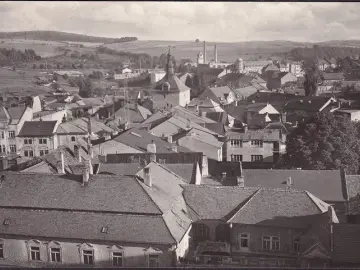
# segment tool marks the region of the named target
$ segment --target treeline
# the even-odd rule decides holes
[[[41,57],[37,55],[33,49],[25,49],[25,51],[15,50],[13,47],[12,49],[0,48],[0,65],[11,65],[15,63],[24,62],[36,61],[41,60]]]
[[[127,42],[136,41],[139,39],[136,37],[123,37],[119,38],[115,38],[112,42],[106,42],[109,43],[122,43]]]
[[[320,59],[341,58],[344,58],[348,56],[354,58],[354,57],[358,57],[360,54],[360,48],[350,47],[321,47],[316,45],[311,48],[296,48],[291,50],[288,55],[288,58],[297,61],[299,61],[307,59],[315,59],[313,58],[317,57]]]

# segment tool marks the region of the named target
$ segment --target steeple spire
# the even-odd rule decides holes
[[[169,46],[167,61],[167,75],[175,73],[174,72],[174,68],[171,58],[171,46]]]

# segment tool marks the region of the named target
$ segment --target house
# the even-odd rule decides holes
[[[330,67],[331,66],[327,60],[323,59],[319,59],[317,64],[319,69],[319,70],[324,71]]]
[[[239,186],[233,187],[227,187],[203,185],[198,186],[192,185],[184,186],[184,198],[192,214],[193,224],[190,232],[191,240],[189,247],[189,251],[186,259],[196,265],[212,265],[254,267],[311,267],[329,265],[331,261],[331,250],[329,244],[331,226],[338,223],[337,217],[331,206],[307,191],[285,187],[281,189],[256,187],[250,188],[241,186],[242,180],[239,176]],[[319,231],[319,227],[324,228],[320,233],[314,234]]]
[[[164,78],[165,74],[166,76],[166,71],[162,70],[154,70],[150,72],[151,83],[155,83],[159,81]]]
[[[20,141],[17,137],[25,122],[27,121],[31,121],[33,117],[33,110],[29,107],[21,106],[16,107],[12,107],[8,108],[2,107],[0,109],[0,153],[2,157],[18,156],[21,145]]]
[[[245,99],[254,94],[258,92],[259,91],[257,87],[253,85],[248,86],[239,88],[232,89],[232,90],[235,94],[236,100],[241,100]]]
[[[297,81],[297,77],[291,73],[287,72],[270,72],[266,74],[268,75],[267,79],[267,87],[269,90],[278,89],[279,89],[287,83],[290,82],[295,82]]]
[[[271,72],[269,73],[276,72],[280,72],[280,70],[279,66],[276,65],[272,63],[270,64],[269,64],[263,67],[262,71],[262,75],[263,73],[266,77],[269,72]]]
[[[270,60],[258,60],[256,61],[243,61],[244,65],[244,71],[245,73],[249,73],[253,72],[256,73],[261,74],[264,67],[270,65],[268,64],[272,64],[272,61]]]
[[[201,89],[213,86],[215,85],[218,79],[224,76],[227,74],[227,70],[222,68],[212,68],[207,65],[203,64],[199,64],[197,67],[197,75],[199,79],[200,90]]]
[[[179,145],[187,148],[195,152],[202,152],[209,158],[217,160],[222,160],[223,148],[222,150],[223,142],[223,134],[219,134],[196,123],[190,121],[183,117],[179,115],[174,115],[174,116],[160,124],[150,130],[150,132],[156,136],[161,137],[166,139],[171,143],[175,142]]]
[[[194,152],[187,148],[181,146],[177,146],[156,136],[149,133],[147,129],[141,128],[131,128],[111,139],[94,145],[94,152],[102,155],[122,153],[126,153],[131,154],[140,153],[151,152],[162,153],[166,153],[183,152],[181,153]],[[147,148],[150,145],[151,150]]]
[[[147,109],[143,107],[136,102],[132,103],[128,103],[118,110],[112,115],[113,120],[107,122],[107,125],[114,126],[119,126],[119,124],[122,124],[126,122],[134,124],[139,124],[141,123],[148,118],[151,114],[151,112]]]
[[[274,108],[271,104],[267,103],[253,103],[246,105],[246,107],[245,122],[250,126],[264,126],[266,123],[279,120],[281,116],[280,112]]]
[[[64,76],[65,74],[70,77],[80,77],[85,75],[82,72],[74,70],[58,70],[53,72],[55,73],[53,74],[60,76]]]
[[[216,80],[216,85],[219,86],[228,86],[232,89],[241,88],[249,86],[257,79],[252,76],[244,74],[238,73],[229,73]]]
[[[199,113],[195,113],[192,111],[188,109],[184,108],[180,106],[173,107],[170,111],[172,115],[178,115],[189,120],[190,121],[194,123],[200,124],[209,123],[216,123],[216,121],[210,119],[203,115]]]
[[[48,154],[52,150],[57,148],[59,144],[58,139],[55,133],[57,125],[57,121],[25,121],[17,137],[19,142],[19,149],[21,156],[30,157],[37,157],[42,156]]]
[[[346,215],[348,224],[349,223],[358,224],[360,224],[360,176],[358,175],[346,175],[345,178],[346,183],[347,199]]]
[[[218,98],[218,99],[222,105],[226,105],[230,104],[235,101],[235,99],[236,97],[234,92],[227,86],[222,86],[224,87],[212,87],[208,89]]]
[[[58,125],[65,120],[68,119],[68,112],[65,108],[65,110],[55,111],[42,111],[34,113],[33,114],[33,120],[36,121],[57,121],[57,125]]]
[[[1,229],[2,265],[41,267],[151,267],[168,267],[176,265],[179,257],[185,257],[187,250],[191,221],[183,198],[181,185],[186,184],[181,178],[173,177],[170,182],[166,178],[152,176],[153,166],[149,164],[135,177],[124,176],[92,175],[83,164],[83,175],[71,176],[60,174],[4,173],[0,198],[1,214],[4,218]],[[87,224],[85,231],[83,225]]]
[[[167,108],[171,105],[171,106],[175,106],[179,105],[185,107],[190,101],[190,88],[185,85],[175,74],[173,65],[170,60],[171,56],[169,55],[168,57],[167,72],[165,76],[161,80],[156,83],[155,88],[151,94],[154,98],[155,95],[164,97],[164,102]]]
[[[221,102],[218,103],[212,100],[211,98],[207,97],[204,98],[202,97],[198,98],[195,98],[190,101],[186,108],[190,110],[198,113],[203,112],[222,112],[225,111],[221,108],[220,103]]]
[[[290,65],[290,70],[289,68],[290,73],[291,73],[297,77],[303,77],[304,73],[304,72],[302,68],[302,63],[300,62],[291,62]]]
[[[228,131],[226,145],[226,155],[228,161],[247,162],[255,162],[276,163],[279,159],[281,155],[285,153],[286,147],[285,143],[286,135],[282,131],[275,129],[262,129],[254,130],[246,129],[241,131],[232,130]]]
[[[360,110],[344,109],[339,109],[334,112],[334,115],[344,116],[349,117],[351,121],[360,121]]]
[[[323,83],[331,83],[340,82],[344,80],[344,74],[342,73],[328,73],[324,72],[322,75],[323,77]]]
[[[330,59],[326,59],[326,60],[331,68],[336,68],[337,66],[337,60],[335,58],[331,57]]]

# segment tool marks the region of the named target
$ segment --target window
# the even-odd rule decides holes
[[[240,140],[230,140],[230,146],[236,148],[234,147],[241,148],[242,146],[242,141]]]
[[[280,238],[277,236],[263,236],[263,249],[266,250],[274,250],[279,251],[280,249]]]
[[[267,236],[263,236],[263,249],[266,250],[270,250],[271,248],[271,237]]]
[[[210,235],[209,234],[209,228],[204,224],[198,224],[197,229],[198,227],[198,235],[202,237]]]
[[[4,257],[4,247],[3,243],[0,243],[0,259],[3,259]]]
[[[243,156],[241,155],[231,155],[231,161],[239,162],[243,162],[242,161]]]
[[[0,150],[1,153],[6,153],[6,149],[5,145],[1,145]]]
[[[261,140],[251,140],[251,144],[252,146],[261,147],[259,148],[263,147],[263,141]]]
[[[250,235],[247,233],[241,233],[240,236],[240,247],[243,248],[248,248],[249,246],[249,241]]]
[[[60,248],[50,248],[51,261],[54,262],[61,262],[61,252]]]
[[[16,151],[16,145],[10,145],[10,151],[11,153],[15,153]]]
[[[151,267],[159,267],[159,255],[149,254],[148,257],[148,266]]]
[[[47,144],[47,139],[39,139],[39,144]]]
[[[293,244],[293,252],[295,253],[299,253],[300,249],[300,240],[298,237],[294,239]]]
[[[28,150],[24,150],[24,156],[27,157],[29,156]]]
[[[72,142],[75,142],[76,141],[75,136],[72,136],[71,139]]]
[[[32,139],[24,139],[24,144],[32,144]]]
[[[113,266],[123,266],[123,253],[121,252],[112,252],[112,256]]]
[[[5,138],[5,134],[4,131],[1,131],[1,139],[4,139]]]
[[[84,264],[91,265],[95,264],[94,263],[94,257],[93,250],[83,250],[83,256]]]
[[[30,247],[30,252],[31,260],[34,261],[40,261],[40,247],[37,247],[34,246]]]
[[[9,138],[15,138],[15,131],[10,131],[8,132]]]
[[[45,155],[49,153],[49,150],[39,150],[39,155],[41,156]]]
[[[254,162],[259,162],[263,161],[263,156],[261,155],[251,155],[251,161]]]

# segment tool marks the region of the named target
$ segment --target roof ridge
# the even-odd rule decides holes
[[[242,202],[237,205],[237,206],[233,208],[233,210],[237,208],[238,206],[239,208],[226,222],[228,223],[231,223],[231,221],[235,216],[238,213],[247,205],[248,205],[253,198],[257,195],[258,195],[260,191],[263,188],[258,188],[254,193],[247,198],[247,202],[241,206],[241,204]]]
[[[309,192],[305,190],[304,191],[304,192],[316,206],[321,213],[322,214],[327,212],[329,210],[327,209],[324,213],[323,211],[315,200],[315,198],[319,200],[320,200],[320,199],[316,197],[316,196]],[[330,204],[329,206],[328,204],[324,202],[329,208]]]
[[[156,164],[162,168],[175,176],[179,178],[185,183],[187,183],[184,178],[183,178],[169,169],[165,167],[161,164],[157,162],[153,161],[151,162],[147,165],[147,166],[151,164],[152,163]],[[182,163],[178,163],[176,164],[180,164]]]

